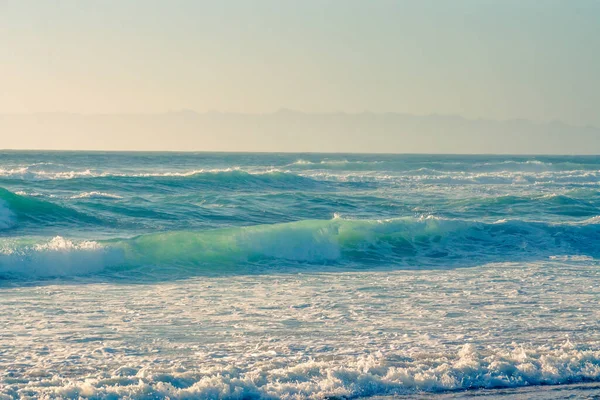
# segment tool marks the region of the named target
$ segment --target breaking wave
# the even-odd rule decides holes
[[[396,165],[390,165],[391,169],[383,168],[386,164],[381,161],[359,161],[337,160],[307,161],[301,159],[280,168],[270,166],[252,167],[208,168],[170,171],[118,170],[113,171],[86,169],[43,170],[39,165],[0,169],[0,179],[7,181],[57,181],[72,180],[84,182],[91,179],[96,180],[102,179],[118,182],[153,179],[158,181],[207,183],[233,186],[241,184],[281,186],[285,183],[313,185],[320,182],[399,184],[497,185],[529,184],[540,185],[578,185],[596,187],[600,182],[600,171],[595,165],[593,169],[575,169],[545,168],[553,165],[535,161],[490,163],[474,164],[470,169],[450,170],[441,166],[429,165],[415,169],[394,169]],[[535,168],[520,168],[523,164]]]
[[[93,192],[85,192],[69,197],[72,199],[84,199],[88,198],[95,199],[120,199],[123,197],[122,196],[114,194],[96,191],[91,191]]]
[[[180,171],[148,172],[138,171],[125,172],[113,171],[100,171],[88,169],[82,170],[49,171],[33,169],[29,167],[21,167],[10,169],[0,169],[0,177],[27,180],[64,180],[94,178],[189,178],[202,178],[214,180],[227,180],[244,178],[249,179],[254,178],[264,180],[270,179],[277,180],[301,178],[289,172],[273,168],[260,168],[244,170],[238,167],[207,169],[196,169]]]
[[[335,268],[450,268],[476,265],[493,262],[538,260],[565,255],[596,259],[600,256],[600,249],[595,245],[600,239],[600,220],[597,216],[577,223],[556,224],[513,220],[502,220],[495,223],[423,217],[382,220],[347,220],[340,218],[329,220],[305,220],[296,222],[198,231],[175,231],[141,235],[134,238],[79,242],[59,237],[41,243],[5,240],[0,250],[0,275],[45,276],[87,275],[102,271],[111,273],[140,269],[164,276],[183,274],[277,272],[289,267],[310,269],[314,266],[321,270],[325,265]]]
[[[249,364],[210,366],[188,369],[177,366],[140,366],[132,364],[111,370],[105,368],[101,373],[88,375],[85,380],[76,380],[61,376],[47,377],[51,374],[41,368],[18,373],[32,382],[31,387],[22,384],[23,379],[17,381],[28,393],[51,398],[162,398],[179,399],[200,398],[223,399],[286,399],[357,398],[380,395],[405,395],[479,389],[517,388],[533,385],[549,385],[597,382],[600,378],[600,351],[567,342],[561,345],[545,346],[520,346],[516,344],[491,347],[482,351],[471,344],[458,345],[455,352],[426,354],[413,352],[399,352],[395,354],[375,354],[326,360],[313,359],[293,362],[293,358],[269,362],[268,357],[276,358],[277,352],[254,353],[257,362]],[[102,347],[96,351],[102,355]]]

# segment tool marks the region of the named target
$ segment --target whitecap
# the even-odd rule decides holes
[[[82,199],[86,198],[99,199],[122,199],[122,196],[121,196],[114,194],[96,191],[91,191],[93,192],[85,192],[69,197],[72,199]]]

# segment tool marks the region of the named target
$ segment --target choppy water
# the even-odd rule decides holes
[[[307,398],[406,395],[457,397],[532,393],[530,385],[576,384],[543,391],[547,396],[600,395],[594,382],[600,381],[599,281],[600,235],[600,157],[156,153],[0,152],[0,397],[185,398]]]

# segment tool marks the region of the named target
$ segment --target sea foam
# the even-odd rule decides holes
[[[73,241],[57,236],[46,242],[38,243],[8,240],[0,244],[0,276],[9,277],[22,277],[37,278],[84,275],[100,272],[108,266],[123,262],[118,251],[105,247],[94,241]]]

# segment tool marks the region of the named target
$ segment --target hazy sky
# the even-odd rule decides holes
[[[325,0],[151,1],[147,0],[59,1],[0,0],[0,113],[64,111],[78,113],[161,112],[180,109],[209,110],[262,113],[285,107],[309,112],[356,111],[458,114],[472,118],[524,118],[540,121],[560,120],[579,125],[600,125],[600,0],[463,0],[447,1]]]

